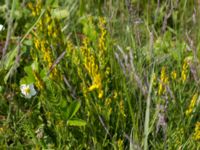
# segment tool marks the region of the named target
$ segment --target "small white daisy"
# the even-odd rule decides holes
[[[34,88],[34,85],[32,84],[27,84],[29,85],[24,84],[23,83],[20,87],[22,93],[25,97],[26,98],[30,99],[32,96],[36,95],[37,92],[36,91]]]

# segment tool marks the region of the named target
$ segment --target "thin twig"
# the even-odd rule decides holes
[[[70,84],[65,76],[63,74],[63,78],[64,82],[68,87],[71,93],[71,95],[74,99],[78,99],[76,97],[75,91]]]
[[[130,145],[132,145],[130,146],[130,150],[142,150],[141,147],[133,141],[133,137],[131,136],[130,138],[127,134],[124,134],[124,137],[129,141]],[[132,147],[131,147],[132,146]]]
[[[129,51],[129,56],[127,53],[126,55],[122,48],[118,45],[117,46],[117,47],[122,56],[122,58],[120,58],[118,53],[115,52],[115,56],[122,69],[122,70],[125,75],[129,75],[129,76],[133,75],[133,77],[137,84],[140,90],[142,91],[143,95],[145,95],[146,96],[148,92],[147,89],[147,87],[145,86],[140,78],[136,72],[135,65],[134,67],[133,61],[133,57],[132,50]],[[127,59],[130,58],[129,60]]]
[[[108,129],[105,124],[101,116],[99,114],[98,116],[100,121],[105,130],[107,134],[111,137],[111,134],[110,134]]]
[[[20,63],[20,59],[21,55],[20,56],[21,48],[20,37],[18,37],[18,41],[17,54],[15,61],[15,62],[17,65],[17,67]]]
[[[167,27],[167,22],[170,17],[171,17],[173,12],[176,7],[177,7],[178,3],[179,0],[176,0],[175,6],[173,6],[172,1],[170,5],[171,7],[168,13],[165,14],[163,23],[162,28],[162,33],[164,33]]]
[[[144,134],[144,150],[148,150],[148,142],[149,130],[150,114],[151,97],[151,95],[153,84],[154,73],[154,69],[152,69],[151,78],[151,79],[148,92],[146,107],[145,118]]]
[[[7,12],[7,16],[8,26],[6,40],[4,47],[2,51],[3,53],[2,52],[2,57],[3,59],[5,55],[8,48],[11,36],[12,30],[12,23],[13,19],[12,16],[13,18],[12,13],[13,12],[9,11],[10,0],[6,0]]]
[[[147,88],[142,82],[142,81],[136,72],[133,62],[133,55],[131,49],[129,53],[131,66],[132,70],[132,73],[134,78],[137,83],[138,86],[141,90],[144,96],[145,94],[145,97],[148,93]]]
[[[61,60],[65,55],[66,53],[66,51],[63,51],[60,55],[54,62],[50,68],[47,74],[48,77],[49,75],[56,66]]]

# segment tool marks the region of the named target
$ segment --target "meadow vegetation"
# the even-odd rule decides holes
[[[200,149],[200,31],[200,0],[182,0],[65,0],[6,0],[0,2],[0,116],[0,149],[93,149],[97,150],[106,149],[121,150],[125,149],[136,150],[146,149],[157,150],[195,150]]]

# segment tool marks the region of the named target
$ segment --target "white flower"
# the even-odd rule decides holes
[[[0,30],[1,32],[4,28],[4,27],[1,23],[0,25]]]
[[[36,95],[36,90],[34,89],[34,85],[32,84],[27,84],[29,85],[24,84],[23,83],[20,87],[22,93],[25,97],[26,98],[30,99],[32,96]]]

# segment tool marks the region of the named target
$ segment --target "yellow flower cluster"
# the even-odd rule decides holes
[[[0,129],[0,133],[2,134],[4,130],[1,126]]]
[[[104,61],[103,57],[105,57],[102,55],[105,55],[106,47],[105,42],[106,44],[106,40],[105,37],[107,32],[105,28],[105,26],[106,22],[104,18],[99,18],[99,22],[98,26],[100,30],[100,36],[98,40],[98,44],[99,52],[100,62],[103,62]]]
[[[55,23],[55,19],[54,21],[51,17],[50,11],[48,8],[46,12],[40,21],[39,22],[37,28],[37,30],[40,30],[40,32],[47,33],[47,34],[49,37],[58,38],[59,32],[59,25],[58,27]],[[36,17],[34,16],[39,16],[41,12],[42,8],[42,0],[37,0],[36,4],[34,6],[33,3],[28,3],[28,6],[31,11],[32,15],[32,16]]]
[[[166,68],[164,67],[162,67],[161,72],[160,78],[160,82],[158,91],[158,95],[161,95],[165,93],[166,92],[166,88],[165,87],[168,82],[168,76],[166,74]]]
[[[105,106],[108,107],[111,103],[111,99],[110,98],[106,98],[105,102]]]
[[[123,150],[124,148],[124,143],[122,139],[118,139],[117,144],[119,150]]]
[[[42,6],[42,0],[37,0],[36,3],[36,5],[32,5],[34,4],[30,2],[29,1],[28,6],[31,11],[32,16],[38,16],[40,14]]]
[[[174,69],[171,73],[171,76],[172,80],[176,80],[177,78],[177,74],[175,70]]]
[[[117,99],[118,95],[117,91],[114,91],[113,98],[116,99]]]
[[[107,82],[109,82],[108,76],[110,75],[110,68],[107,64],[106,57],[108,53],[107,54],[106,38],[107,31],[105,27],[106,26],[106,22],[104,18],[102,17],[100,17],[99,19],[98,26],[99,30],[100,28],[100,35],[98,39],[98,55],[100,67],[100,71],[101,69],[104,73],[104,77],[108,79]]]
[[[50,49],[48,47],[48,43],[45,41],[41,41],[40,46],[40,51],[41,51],[43,55],[43,59],[48,65],[48,67],[51,67],[53,60],[52,59],[52,55]]]
[[[73,64],[76,64],[74,65],[79,66],[80,65],[80,61],[78,49],[79,48],[75,47],[75,46],[69,38],[67,41],[66,56],[70,58]],[[84,75],[83,74],[80,68],[81,67],[76,68],[78,69],[78,74],[80,77]]]
[[[50,69],[51,65],[52,67],[53,61],[53,55],[50,48],[49,47],[47,41],[41,40],[40,42],[39,39],[35,38],[34,43],[34,45],[37,50],[39,54],[42,54],[42,58],[41,58],[45,64],[46,64],[48,69]],[[54,68],[51,73],[50,76],[52,78],[54,78],[58,77],[58,72],[57,68]]]
[[[86,69],[88,73],[92,80],[92,84],[89,88],[89,89],[87,90],[92,91],[96,89],[98,90],[98,97],[101,98],[103,97],[102,81],[101,76],[99,70],[99,68],[95,61],[95,56],[92,52],[92,51],[91,47],[88,46],[89,42],[87,38],[84,38],[83,41],[83,46],[81,48],[81,52],[83,56],[84,66]]]
[[[76,51],[74,51],[74,46],[72,42],[69,40],[67,40],[67,49],[66,47],[67,55],[69,55],[70,56],[74,54],[72,53]]]
[[[124,116],[122,117],[126,117],[126,115],[124,109],[124,101],[121,99],[119,103],[119,105],[120,113]]]
[[[198,121],[195,126],[195,131],[193,136],[195,140],[200,140],[200,122]]]
[[[191,100],[188,110],[186,110],[186,116],[189,116],[193,111],[195,107],[195,105],[197,101],[198,97],[198,94],[196,94],[198,93],[194,94]]]
[[[52,19],[49,9],[47,9],[47,10],[43,16],[42,16],[37,25],[34,34],[34,45],[38,55],[41,61],[42,62],[43,62],[45,66],[43,66],[49,70],[52,66],[54,62],[54,58],[55,58],[58,52],[54,52],[51,48],[51,45],[56,51],[58,50],[57,47],[58,43],[59,45],[61,44],[60,41],[63,41],[56,35],[60,35],[61,31],[59,27],[59,26],[56,25],[55,19]],[[50,78],[55,79],[59,79],[59,72],[57,68],[55,67],[54,67],[50,74]],[[42,5],[42,4],[41,0],[39,0],[36,5],[35,7],[39,10],[43,6],[39,6]],[[36,15],[39,15],[37,12]],[[32,5],[30,4],[29,4],[30,6]]]
[[[33,71],[33,74],[36,81],[35,84],[39,91],[40,90],[44,89],[44,83],[36,71]]]
[[[52,19],[51,16],[50,11],[46,11],[48,12],[44,15],[44,21],[47,26],[46,30],[47,28],[47,33],[49,37],[53,38],[54,40],[56,39],[60,39],[61,34],[60,33],[60,26],[56,24],[56,20]]]
[[[186,81],[188,69],[188,64],[186,60],[185,60],[182,67],[181,78],[182,82],[184,83]]]
[[[112,112],[111,103],[112,102],[111,98],[106,98],[105,103],[105,108],[109,109],[107,111],[107,115],[110,116]]]

